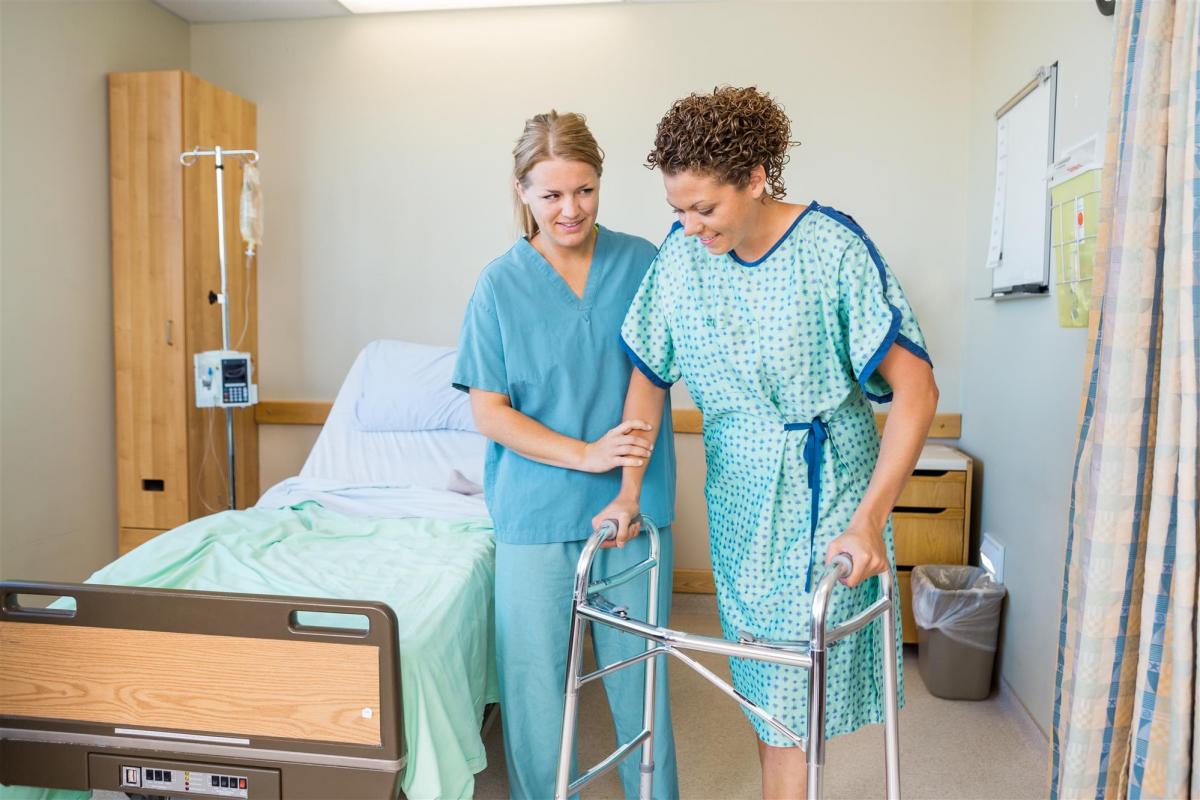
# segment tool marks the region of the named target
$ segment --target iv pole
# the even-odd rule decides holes
[[[220,292],[216,300],[221,304],[222,319],[222,350],[230,350],[230,329],[227,287],[227,276],[224,221],[223,177],[224,156],[237,156],[252,164],[257,163],[259,155],[256,150],[224,150],[218,145],[211,150],[203,150],[197,147],[180,155],[180,163],[186,167],[194,165],[200,157],[213,156],[215,160],[215,170],[217,205],[217,220],[220,273]],[[229,509],[236,509],[235,454],[235,445],[233,423],[233,408],[226,406],[224,410],[226,419]]]

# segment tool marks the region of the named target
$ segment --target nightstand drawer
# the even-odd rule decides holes
[[[965,562],[964,541],[964,511],[952,508],[936,512],[920,512],[898,511],[893,513],[896,564],[901,567],[909,567],[922,564],[960,564]]]
[[[965,504],[966,472],[957,470],[940,472],[928,470],[917,470],[907,483],[895,505],[899,508],[930,508],[934,509],[963,508]]]

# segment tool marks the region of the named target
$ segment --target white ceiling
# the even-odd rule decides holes
[[[242,22],[346,16],[351,14],[338,0],[153,0],[158,4],[190,23]],[[618,0],[622,2],[685,2],[688,0]]]

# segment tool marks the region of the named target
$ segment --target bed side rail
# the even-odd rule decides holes
[[[79,738],[173,743],[173,747],[200,753],[253,751],[281,758],[400,764],[404,751],[396,618],[387,604],[372,602],[84,584],[9,581],[0,587],[0,740]]]

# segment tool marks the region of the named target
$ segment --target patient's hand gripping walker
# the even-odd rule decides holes
[[[563,726],[555,792],[555,800],[564,800],[641,747],[640,800],[650,800],[652,794],[656,656],[665,653],[679,659],[798,746],[804,739],[682,651],[690,650],[801,667],[809,671],[807,741],[808,800],[820,800],[825,758],[826,647],[856,631],[880,615],[885,684],[885,762],[888,800],[899,800],[898,693],[894,578],[890,571],[880,574],[881,596],[871,606],[840,625],[826,629],[825,618],[832,590],[852,569],[851,559],[845,553],[835,558],[818,585],[813,599],[810,641],[770,642],[746,637],[735,643],[724,639],[692,635],[657,625],[659,540],[658,528],[644,516],[640,521],[649,539],[649,558],[617,574],[592,581],[592,564],[601,543],[617,534],[615,522],[606,520],[586,543],[576,570],[571,626]],[[575,741],[579,690],[584,684],[645,660],[646,664],[642,732],[571,783],[570,770]],[[604,624],[646,639],[645,652],[582,675],[582,641],[588,622]],[[628,618],[626,610],[607,601],[599,592],[647,573],[649,584],[648,620],[644,622]]]

